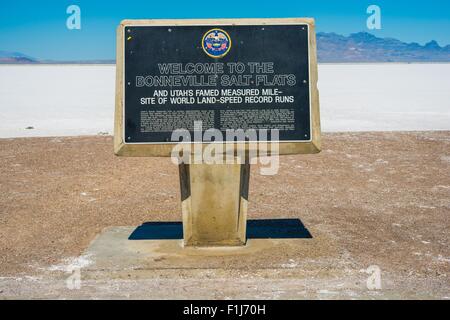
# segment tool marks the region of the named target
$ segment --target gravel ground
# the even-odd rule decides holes
[[[249,202],[249,219],[266,218],[299,218],[313,235],[311,250],[304,252],[310,259],[299,265],[305,272],[289,282],[301,281],[310,276],[317,264],[323,272],[330,264],[366,268],[371,265],[379,265],[387,282],[401,289],[393,297],[434,297],[448,299],[450,295],[450,173],[450,131],[437,132],[381,132],[324,134],[323,151],[317,155],[282,156],[279,174],[272,176],[261,176],[256,165],[252,167]],[[87,136],[85,137],[0,139],[0,286],[0,294],[6,290],[13,296],[21,296],[20,292],[12,294],[16,282],[20,287],[19,279],[29,279],[42,292],[42,284],[37,279],[62,262],[82,254],[89,244],[104,228],[114,226],[137,226],[146,221],[181,221],[178,170],[167,158],[121,158],[113,156],[111,136]],[[332,292],[333,274],[325,276],[327,287],[322,293]],[[123,286],[131,291],[139,282],[126,282]],[[89,290],[94,297],[106,297],[97,291],[91,286]],[[270,275],[260,273],[265,285],[269,286]],[[193,287],[196,282],[187,276],[181,277]],[[151,275],[146,275],[141,281],[151,281]],[[177,277],[172,272],[167,281]],[[236,297],[255,297],[243,294]],[[158,282],[153,282],[151,286],[158,287]],[[274,298],[286,296],[271,294]],[[171,295],[178,297],[179,291]]]

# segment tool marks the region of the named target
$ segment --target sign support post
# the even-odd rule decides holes
[[[181,193],[184,245],[189,246],[245,245],[246,241],[246,223],[250,167],[249,163],[241,164],[180,164],[179,169]]]

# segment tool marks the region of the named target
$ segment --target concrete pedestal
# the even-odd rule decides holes
[[[187,165],[183,164],[179,166],[181,192],[184,246],[235,246],[246,245],[246,223],[250,164],[215,164],[211,165],[205,164],[193,164]]]

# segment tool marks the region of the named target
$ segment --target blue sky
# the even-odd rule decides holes
[[[237,0],[219,1],[129,0],[117,1],[95,0],[70,1],[60,0],[50,0],[30,1],[13,0],[0,3],[0,50],[9,51],[17,51],[41,59],[65,60],[104,59],[115,59],[115,28],[122,19],[145,18],[212,18],[267,17],[315,17],[318,31],[331,32],[347,35],[354,32],[367,31],[382,37],[393,37],[406,42],[416,42],[423,44],[436,39],[441,46],[450,44],[450,0],[431,0],[427,1],[409,0],[307,0],[286,1],[282,0]],[[381,8],[382,20],[382,29],[374,31],[366,29],[367,7],[372,4],[376,4]],[[81,30],[70,30],[66,29],[67,7],[73,3],[81,7]]]

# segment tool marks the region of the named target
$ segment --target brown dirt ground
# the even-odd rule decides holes
[[[342,249],[341,253],[361,265],[378,264],[381,269],[440,282],[448,291],[450,263],[450,131],[444,132],[398,132],[325,134],[323,138],[323,151],[317,155],[282,156],[279,174],[272,176],[261,176],[257,166],[252,166],[249,202],[249,218],[300,218],[312,234],[325,234]],[[178,169],[168,158],[121,158],[113,155],[111,137],[73,137],[0,139],[0,277],[39,273],[35,266],[47,266],[58,263],[65,257],[80,255],[98,233],[107,226],[139,225],[146,221],[167,221],[180,220]]]

